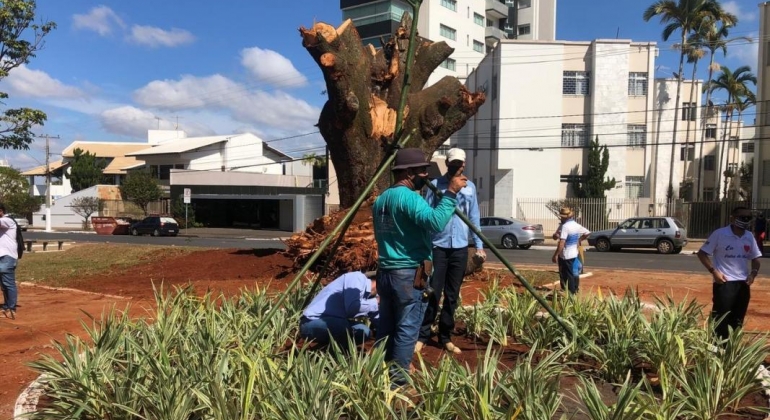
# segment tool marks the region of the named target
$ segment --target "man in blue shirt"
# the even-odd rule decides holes
[[[307,340],[313,340],[321,344],[328,344],[331,338],[341,346],[346,347],[348,342],[348,336],[352,336],[356,343],[360,343],[371,337],[370,328],[363,322],[363,318],[369,318],[374,324],[378,313],[378,300],[374,271],[366,273],[356,272],[344,274],[325,286],[303,312],[300,322],[300,335]]]
[[[451,342],[451,333],[455,327],[454,318],[462,282],[465,274],[468,258],[469,233],[471,233],[467,225],[455,214],[444,229],[432,235],[434,275],[431,284],[436,292],[429,298],[418,341],[414,351],[419,352],[431,336],[431,328],[439,314],[439,302],[443,293],[443,305],[440,312],[438,328],[438,339],[444,349],[457,355],[462,351]],[[467,181],[467,185],[456,194],[457,208],[465,214],[477,228],[480,228],[480,215],[476,187],[471,181]],[[452,147],[447,154],[447,174],[431,182],[442,192],[446,191],[452,178],[464,171],[466,156],[462,149]],[[476,249],[475,256],[483,261],[486,257],[481,239],[472,233],[472,238]],[[435,207],[439,201],[438,197],[429,189],[425,198],[429,205]]]

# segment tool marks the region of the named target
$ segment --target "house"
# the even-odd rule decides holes
[[[191,204],[198,223],[214,227],[271,228],[292,231],[304,229],[307,224],[323,214],[325,189],[314,186],[311,167],[268,144],[251,133],[200,137],[189,137],[181,130],[149,130],[147,143],[74,142],[64,150],[62,161],[48,166],[52,174],[61,177],[61,186],[52,186],[52,194],[56,198],[51,209],[54,228],[72,228],[71,218],[64,215],[73,213],[68,206],[71,189],[64,173],[76,147],[110,159],[104,174],[112,175],[113,184],[118,186],[129,172],[135,170],[148,170],[156,177],[165,194],[156,211],[169,213],[174,202],[181,201],[186,188],[191,191]],[[33,225],[44,225],[45,206],[33,216]],[[29,177],[45,176],[45,167],[40,167],[23,173]],[[45,191],[36,186],[32,192],[39,195]],[[54,195],[55,187],[60,187],[59,195]],[[97,189],[89,193],[97,197]]]

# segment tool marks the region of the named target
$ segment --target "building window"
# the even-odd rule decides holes
[[[705,133],[706,138],[716,139],[717,131],[716,124],[710,123],[712,124],[706,124],[706,128]]]
[[[687,161],[693,161],[695,153],[695,147],[693,146],[682,146],[680,149],[680,161],[684,161],[685,159],[685,151],[687,151]]]
[[[477,13],[474,13],[473,19],[474,17],[474,23],[480,26],[484,27],[485,25],[485,17]]]
[[[770,186],[770,160],[763,160],[762,163],[762,186]]]
[[[755,145],[753,141],[750,141],[746,142],[741,145],[742,153],[754,153],[755,151]]]
[[[449,70],[454,71],[456,70],[456,60],[455,60],[451,58],[447,58],[447,59],[443,61],[440,65],[440,66]]]
[[[457,11],[457,1],[455,0],[441,0],[441,5],[444,7],[453,11]]]
[[[681,121],[695,121],[697,112],[696,103],[684,102],[682,105],[682,112]]]
[[[442,24],[440,26],[440,35],[451,40],[456,40],[457,35],[457,31],[454,29],[449,27]]]
[[[703,194],[702,195],[703,201],[715,201],[714,188],[712,187],[708,188],[704,188],[703,190]]]
[[[706,171],[714,171],[715,169],[715,155],[705,155],[703,159],[703,169]]]
[[[589,73],[582,71],[563,71],[563,95],[589,95]]]
[[[625,178],[626,198],[636,198],[643,197],[643,192],[644,176],[626,176]]]
[[[561,147],[586,147],[588,136],[588,127],[584,124],[562,124]]]
[[[648,81],[648,77],[646,72],[629,72],[628,89],[628,96],[645,96],[647,93]]]
[[[518,4],[518,8],[520,9],[527,8],[531,7],[531,0],[519,0]]]
[[[738,147],[739,142],[738,140],[738,136],[731,136],[729,142],[728,141],[728,145],[730,148],[737,149]]]
[[[473,47],[474,51],[484,54],[484,43],[474,40],[473,43]]]
[[[627,125],[628,133],[627,145],[631,147],[642,147],[646,145],[646,125]]]
[[[531,32],[531,28],[529,24],[524,24],[526,25],[519,25],[517,29],[518,32],[517,32],[519,36],[524,35],[529,35]]]

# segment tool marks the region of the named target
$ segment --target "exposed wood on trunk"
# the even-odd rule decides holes
[[[364,46],[352,22],[348,19],[336,29],[326,23],[316,23],[311,29],[300,28],[303,45],[320,67],[325,80],[329,97],[321,112],[318,127],[329,148],[330,156],[337,172],[342,208],[350,207],[373,175],[385,152],[383,145],[393,143],[396,114],[404,82],[411,17],[405,13],[400,26],[382,48],[376,49],[370,45]],[[443,42],[437,43],[418,37],[411,77],[407,106],[404,118],[404,131],[418,128],[408,147],[419,147],[428,154],[433,152],[452,134],[462,127],[484,102],[485,94],[469,92],[456,78],[446,77],[428,88],[422,90],[433,71],[452,54],[453,49]],[[383,179],[378,185],[379,190],[386,188],[389,180]]]

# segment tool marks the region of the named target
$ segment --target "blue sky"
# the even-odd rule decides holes
[[[52,152],[58,153],[74,140],[111,141],[145,141],[147,128],[182,128],[191,136],[253,132],[267,141],[312,132],[325,98],[322,74],[301,44],[298,29],[320,20],[337,26],[342,21],[337,0],[256,1],[222,0],[151,1],[147,0],[38,0],[38,18],[55,21],[59,27],[47,37],[45,48],[27,66],[13,70],[0,84],[0,90],[12,95],[6,105],[34,107],[48,113],[48,122],[35,132],[61,137],[52,141]],[[657,41],[660,45],[657,76],[670,77],[679,57],[670,47],[676,40],[662,41],[658,18],[646,24],[641,17],[649,2],[637,0],[557,0],[557,39],[587,40],[618,37],[638,41]],[[757,37],[758,30],[757,0],[732,0],[722,4],[742,19],[732,35]],[[44,162],[44,139],[37,139],[28,151],[0,151],[0,157],[16,168],[28,169]],[[733,68],[746,64],[756,68],[756,44],[736,43],[725,58],[718,56],[717,61]],[[272,143],[276,147],[298,157],[323,143],[318,135],[310,135]],[[706,78],[705,64],[703,72],[698,77]]]

